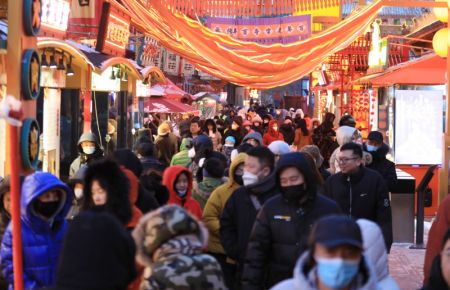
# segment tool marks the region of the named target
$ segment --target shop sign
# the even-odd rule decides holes
[[[257,99],[259,98],[259,93],[257,89],[251,89],[249,93],[250,98]]]
[[[139,46],[136,59],[137,63],[142,66],[153,66],[154,64],[154,59],[157,55],[160,50],[160,48],[157,41],[152,38],[148,36],[146,36],[139,39]]]
[[[59,70],[48,68],[41,68],[41,87],[54,88],[64,88],[66,85],[66,74],[65,70]]]
[[[374,22],[373,27],[372,40],[372,44],[371,49],[369,53],[368,60],[369,66],[368,73],[375,73],[383,71],[385,69],[387,62],[387,57],[388,49],[387,51],[388,46],[387,39],[381,39],[381,34],[379,24],[376,22]]]
[[[112,74],[113,67],[108,67],[102,74],[98,74],[94,72],[92,74],[91,83],[91,87],[92,91],[105,91],[109,92],[116,91],[120,91],[120,87],[121,81],[119,78],[111,79],[110,77]]]
[[[45,35],[58,36],[64,36],[67,30],[70,11],[70,1],[66,0],[42,0],[41,34]]]
[[[109,2],[103,3],[102,14],[96,47],[96,50],[103,53],[124,57],[130,34],[130,17],[113,6]]]

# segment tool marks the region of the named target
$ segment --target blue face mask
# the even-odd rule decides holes
[[[371,145],[367,144],[366,147],[367,147],[367,151],[370,152],[374,152],[378,150],[378,147],[376,146]]]
[[[318,274],[320,281],[324,284],[329,288],[337,290],[341,289],[349,285],[352,280],[354,279],[358,272],[359,266],[359,260],[355,261],[339,259],[326,259],[320,258],[316,259],[317,263]]]

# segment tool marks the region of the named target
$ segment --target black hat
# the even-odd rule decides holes
[[[346,115],[342,116],[339,122],[339,126],[347,126],[354,127],[356,126],[356,122],[352,116],[350,115]]]
[[[368,135],[367,139],[370,140],[374,141],[383,142],[383,137],[382,133],[381,133],[377,131],[371,131]]]
[[[319,244],[323,245],[326,247],[334,247],[342,245],[351,245],[363,249],[362,235],[360,228],[356,222],[348,216],[340,215],[331,215],[320,219],[316,223],[310,235],[310,245]]]

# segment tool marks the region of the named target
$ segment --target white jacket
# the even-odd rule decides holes
[[[371,221],[364,219],[356,220],[360,227],[363,239],[364,253],[366,257],[371,263],[374,267],[378,280],[380,289],[387,290],[401,290],[397,284],[393,278],[389,275],[388,262],[388,257],[383,236],[381,230],[377,224]]]
[[[277,284],[270,289],[273,290],[317,290],[315,270],[311,270],[307,276],[303,273],[303,267],[305,262],[308,257],[309,253],[305,252],[298,261],[294,270],[294,278],[285,280]],[[371,267],[370,262],[364,259],[366,268],[369,273],[369,279],[364,283],[363,283],[361,275],[358,276],[356,286],[351,289],[364,290],[377,290],[382,289],[378,287],[377,278],[372,266]],[[388,290],[389,288],[382,288],[384,290]]]

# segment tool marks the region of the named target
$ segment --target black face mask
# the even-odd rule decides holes
[[[239,185],[242,186],[243,184],[243,180],[242,175],[236,175],[235,173],[234,177],[234,181]]]
[[[300,185],[295,185],[291,186],[281,187],[281,191],[284,198],[291,202],[298,202],[302,201],[307,194],[307,191],[304,184],[298,184]]]
[[[34,208],[36,212],[45,217],[48,218],[52,217],[56,212],[58,209],[60,205],[60,201],[45,202],[39,201],[41,200],[36,200],[34,203]]]

